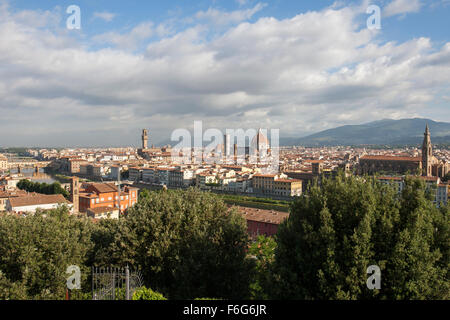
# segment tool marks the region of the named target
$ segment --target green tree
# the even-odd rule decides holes
[[[139,201],[143,201],[150,198],[150,191],[147,189],[142,189],[141,191],[140,189],[139,196]]]
[[[139,202],[129,210],[127,217],[121,221],[118,232],[114,235],[114,240],[102,256],[104,260],[97,260],[95,264],[123,265],[127,264],[142,271],[146,285],[156,289],[171,299],[190,299],[198,297],[214,297],[238,299],[248,297],[251,262],[246,258],[247,240],[246,224],[244,218],[234,210],[230,210],[217,196],[192,189],[151,193],[149,197]]]
[[[447,173],[442,179],[443,183],[444,182],[450,181],[450,173]]]
[[[251,294],[251,298],[259,300],[262,299],[269,299],[268,291],[270,291],[271,281],[272,264],[274,263],[276,243],[275,239],[271,237],[267,237],[261,234],[256,240],[249,245],[248,255],[252,259],[254,259],[255,267],[252,281],[250,285]]]
[[[408,178],[405,183],[405,187],[400,197],[392,187],[384,185],[369,177],[346,177],[339,175],[335,180],[324,179],[320,188],[317,184],[311,187],[309,195],[303,196],[292,204],[290,217],[280,226],[277,237],[272,297],[290,299],[448,299],[450,290],[449,283],[449,240],[450,236],[447,216],[428,199],[425,183],[417,179]],[[382,290],[369,290],[366,285],[367,277],[366,270],[369,265],[379,265],[382,273]]]
[[[65,198],[69,198],[70,195],[68,191],[63,188],[59,182],[55,182],[52,184],[41,183],[37,182],[33,182],[26,179],[23,179],[18,182],[17,186],[18,188],[29,192],[33,192],[50,195],[51,194],[62,194]]]
[[[143,287],[137,290],[133,293],[132,300],[168,300],[160,293],[156,292],[149,288]]]
[[[38,212],[33,216],[29,216],[25,218],[12,216],[0,216],[0,298],[5,299],[64,299],[67,275],[66,271],[68,266],[73,265],[79,266],[82,272],[82,289],[89,291],[90,287],[87,278],[90,269],[85,265],[88,254],[92,247],[91,236],[93,224],[88,219],[80,219],[69,215],[67,206],[48,212]]]

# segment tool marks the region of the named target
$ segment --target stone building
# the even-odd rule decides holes
[[[405,173],[415,174],[421,171],[423,176],[428,177],[444,177],[449,171],[449,166],[446,162],[438,160],[433,154],[430,131],[428,125],[427,125],[425,130],[421,157],[405,157],[378,155],[367,155],[360,158],[359,165],[359,174],[373,174],[382,172],[392,174],[407,174]]]

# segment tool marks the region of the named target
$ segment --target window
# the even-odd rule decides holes
[[[112,197],[109,197],[108,200],[112,200]]]

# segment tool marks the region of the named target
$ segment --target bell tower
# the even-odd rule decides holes
[[[148,148],[148,133],[147,129],[143,129],[142,134],[142,149],[144,149],[144,150]]]
[[[73,205],[73,213],[76,214],[79,212],[79,178],[77,177],[72,177],[71,188],[71,198]]]
[[[422,148],[422,164],[423,176],[428,176],[426,177],[432,176],[432,157],[433,155],[431,141],[431,137],[428,125],[427,123],[426,129],[424,134],[424,138]]]

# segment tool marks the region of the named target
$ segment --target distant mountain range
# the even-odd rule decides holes
[[[394,120],[388,119],[376,121],[360,125],[348,125],[326,130],[301,138],[280,138],[280,145],[285,146],[326,146],[349,145],[414,145],[421,144],[423,140],[423,135],[427,123],[430,129],[432,142],[434,144],[450,144],[450,123],[442,122],[437,122],[427,119],[414,118],[410,119]]]

